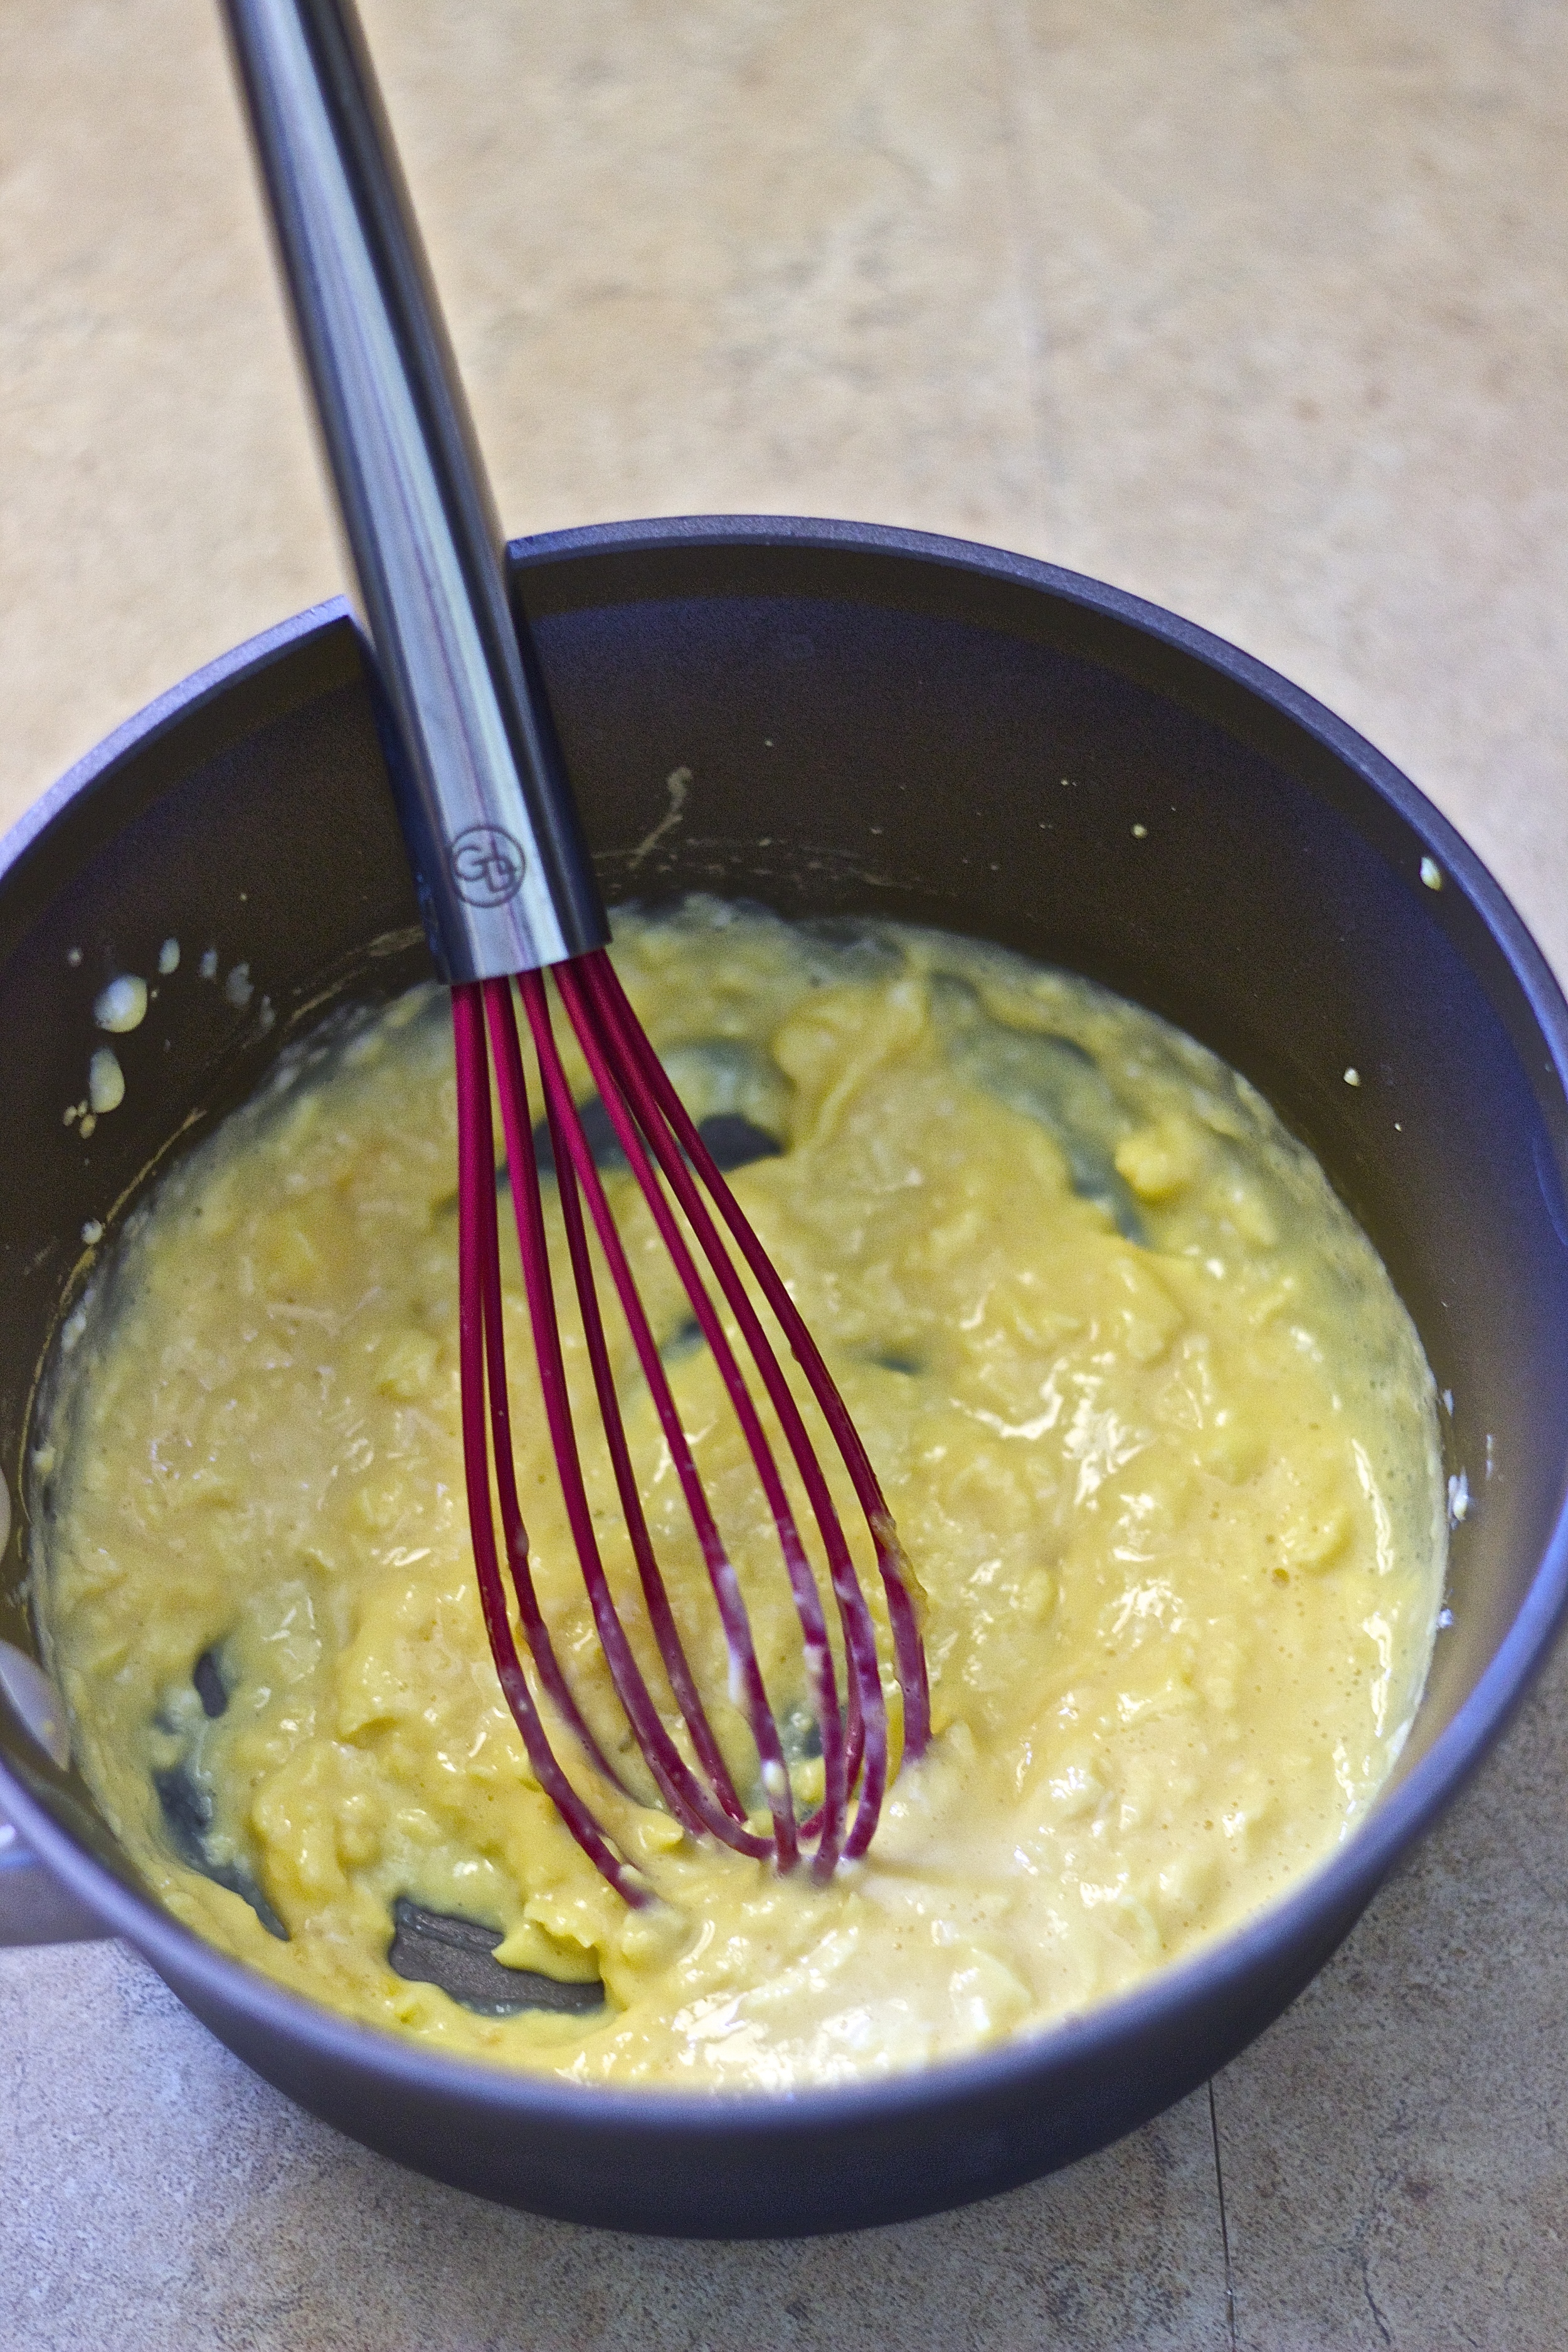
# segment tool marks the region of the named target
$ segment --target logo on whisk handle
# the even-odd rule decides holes
[[[465,828],[447,844],[448,866],[456,894],[468,904],[482,908],[500,907],[513,898],[521,886],[526,866],[525,852],[516,839],[503,829],[484,824]]]

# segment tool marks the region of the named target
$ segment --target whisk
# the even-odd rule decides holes
[[[931,1733],[927,1673],[910,1578],[873,1465],[804,1321],[658,1059],[605,952],[609,933],[531,644],[510,613],[498,521],[364,45],[349,0],[223,0],[285,278],[374,655],[379,719],[432,952],[452,994],[458,1092],[461,1413],[468,1507],[484,1619],[500,1681],[539,1782],[585,1853],[628,1905],[650,1899],[649,1882],[619,1851],[556,1752],[563,1735],[593,1778],[632,1796],[571,1687],[541,1606],[518,1490],[502,1319],[493,1076],[543,1412],[586,1595],[616,1700],[665,1808],[683,1830],[789,1872],[805,1859],[819,1878],[866,1852],[877,1826],[893,1759],[876,1624],[817,1446],[837,1454],[870,1538],[902,1700],[902,1758],[919,1757]],[[709,1498],[562,1059],[554,997],[716,1367],[765,1501],[799,1626],[805,1690],[821,1741],[822,1795],[802,1819],[737,1571]],[[727,1693],[754,1743],[762,1802],[749,1809],[721,1748],[656,1557],[616,1381],[602,1287],[628,1335],[710,1584],[730,1663]],[[518,1007],[537,1070],[565,1247],[605,1446],[651,1640],[668,1688],[663,1706],[642,1669],[601,1552],[563,1349]],[[501,1560],[510,1576],[531,1675],[512,1632]],[[796,1366],[799,1397],[769,1326]]]

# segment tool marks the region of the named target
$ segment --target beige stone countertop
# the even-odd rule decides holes
[[[366,14],[510,530],[707,509],[868,517],[987,539],[1078,567],[1175,608],[1273,663],[1363,730],[1458,821],[1568,971],[1568,12],[1558,0],[366,0]],[[213,2042],[123,1947],[89,1944],[0,1955],[0,2343],[7,2352],[613,2352],[1247,2347],[1249,2352],[1534,2352],[1568,2344],[1568,1668],[1562,1655],[1482,1775],[1298,2006],[1203,2094],[1072,2172],[965,2212],[850,2240],[731,2247],[636,2242],[515,2215],[397,2170],[298,2113]],[[0,820],[140,703],[226,646],[337,586],[337,568],[212,10],[205,0],[3,0],[0,52]]]

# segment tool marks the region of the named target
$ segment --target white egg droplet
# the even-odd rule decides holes
[[[113,1034],[123,1034],[134,1030],[145,1017],[148,1001],[146,982],[137,975],[123,974],[110,982],[95,1001],[93,1011],[95,1022],[100,1028]]]
[[[97,1049],[91,1056],[89,1070],[89,1097],[91,1112],[95,1118],[108,1113],[120,1106],[125,1096],[125,1081],[121,1067],[112,1049],[106,1046]]]

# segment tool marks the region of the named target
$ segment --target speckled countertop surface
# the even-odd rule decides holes
[[[1276,664],[1363,728],[1458,820],[1568,971],[1568,10],[1545,0],[376,0],[365,9],[510,530],[697,509],[868,516],[989,539],[1078,566],[1175,607]],[[1560,2347],[1568,2338],[1568,1664],[1560,1654],[1500,1753],[1303,2000],[1211,2089],[1073,2172],[964,2213],[853,2240],[772,2248],[641,2243],[512,2215],[397,2171],[301,2116],[227,2056],[124,1948],[104,1943],[0,1955],[0,2343],[11,2350],[566,2351],[1245,2347],[1262,2352]],[[210,8],[195,0],[6,0],[0,23],[0,818],[7,820],[96,736],[204,658],[336,585],[336,568]]]

